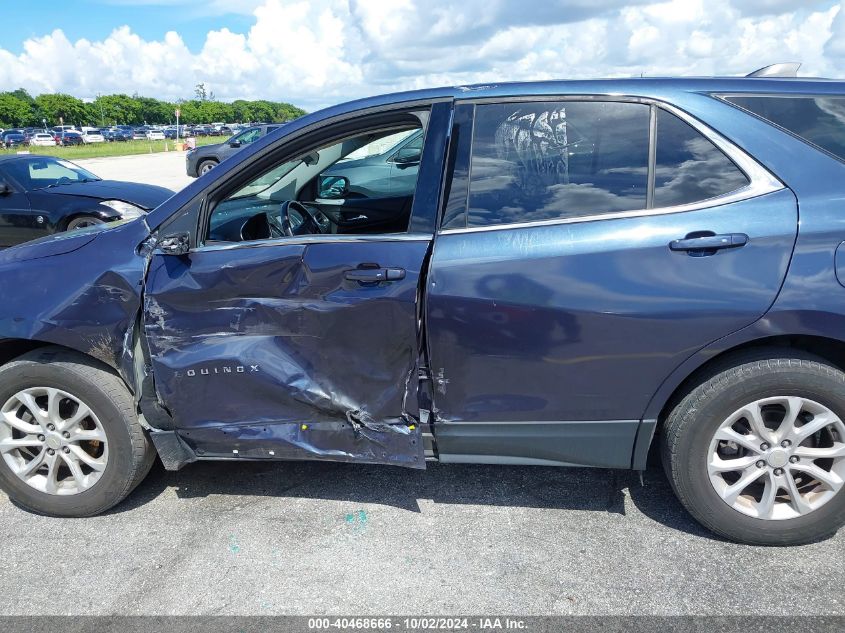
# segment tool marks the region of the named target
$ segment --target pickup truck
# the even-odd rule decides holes
[[[0,485],[19,506],[53,516],[89,516],[118,504],[142,480],[157,455],[169,470],[200,460],[328,460],[425,468],[427,462],[646,469],[650,453],[659,453],[673,488],[691,514],[719,535],[752,544],[796,544],[827,537],[845,522],[845,258],[842,202],[845,184],[845,83],[759,77],[742,78],[604,80],[465,86],[409,92],[350,102],[303,117],[255,141],[141,218],[44,238],[0,252]],[[422,137],[413,189],[370,181],[365,196],[337,175],[326,198],[320,180],[347,157],[405,130]]]

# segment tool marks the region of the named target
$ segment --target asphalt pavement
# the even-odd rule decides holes
[[[698,526],[678,504],[660,470],[648,470],[642,487],[636,473],[593,469],[432,464],[425,472],[388,467],[319,463],[196,463],[174,474],[157,467],[128,500],[107,515],[86,519],[52,519],[28,514],[0,496],[0,520],[5,538],[0,577],[1,614],[202,614],[206,615],[339,614],[667,614],[774,615],[845,614],[845,532],[824,542],[795,548],[763,548],[738,545],[719,540]]]

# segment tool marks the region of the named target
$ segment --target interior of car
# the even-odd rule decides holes
[[[427,113],[415,113],[375,127],[345,135],[275,164],[223,196],[214,206],[209,216],[207,242],[239,242],[324,234],[385,234],[406,232],[409,224],[415,184],[422,151],[422,143],[405,143],[424,128]],[[367,161],[367,157],[385,155],[385,160]]]

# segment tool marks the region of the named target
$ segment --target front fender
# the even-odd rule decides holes
[[[67,237],[55,236],[10,249],[0,254],[0,339],[16,339],[58,344],[94,357],[115,368],[130,386],[134,385],[132,362],[132,330],[139,313],[146,259],[137,248],[148,236],[148,229],[142,220],[115,225],[105,225]]]

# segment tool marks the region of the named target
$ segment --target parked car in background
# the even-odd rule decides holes
[[[102,134],[106,142],[124,142],[128,140],[131,136],[127,137],[127,134],[123,131],[116,128],[107,128],[101,130],[101,134]]]
[[[135,128],[132,132],[131,140],[146,140],[147,136],[148,128]]]
[[[5,148],[10,148],[26,145],[27,141],[21,130],[5,130],[0,138]]]
[[[28,155],[8,155],[0,157],[0,247],[7,247],[50,234],[122,219],[133,219],[150,210],[172,195],[169,189],[145,184],[102,180],[90,172],[66,160],[46,156]]]
[[[146,134],[147,140],[165,140],[165,134],[160,130],[149,130]]]
[[[69,146],[82,145],[84,141],[81,133],[74,131],[66,131],[62,133],[54,133],[54,138],[57,145],[64,146]]]
[[[186,159],[186,174],[192,177],[197,177],[206,173],[215,167],[221,162],[245,146],[250,144],[274,130],[279,128],[284,124],[275,124],[273,125],[265,125],[248,128],[230,138],[225,143],[201,146],[187,152]]]
[[[44,132],[37,132],[32,135],[29,140],[29,145],[34,146],[56,146],[56,142],[54,138],[50,133]]]
[[[84,143],[101,143],[105,142],[105,139],[101,133],[99,129],[87,129],[83,131],[82,136]]]
[[[336,163],[318,178],[318,197],[326,199],[334,199],[360,196],[371,198],[378,192],[388,191],[393,195],[399,196],[412,194],[416,184],[423,143],[423,135],[421,130],[400,132],[384,140],[389,142],[386,147],[368,155],[358,155],[360,151],[354,152],[347,158]]]
[[[50,130],[55,133],[60,134],[63,132],[74,132],[79,133],[80,131],[75,126],[69,125],[60,125],[58,126],[53,126]]]

